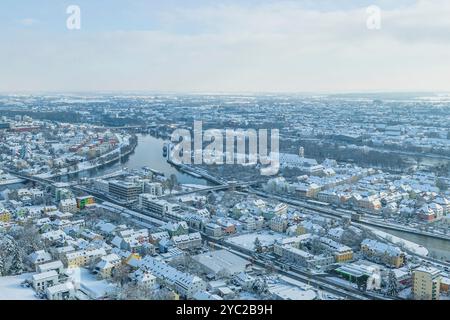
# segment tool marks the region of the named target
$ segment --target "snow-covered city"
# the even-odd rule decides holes
[[[380,317],[394,316],[389,307],[406,319],[418,309],[430,315],[450,302],[450,41],[450,2],[445,0],[167,0],[89,0],[59,1],[5,0],[0,3],[0,33],[3,45],[0,51],[0,304],[5,304],[2,310],[61,318],[69,313],[107,318],[107,311],[122,319],[131,316],[193,318],[256,317],[301,318],[311,311],[315,317],[355,316],[360,320],[378,311]]]

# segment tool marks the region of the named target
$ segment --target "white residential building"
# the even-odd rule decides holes
[[[62,199],[59,204],[59,210],[64,213],[68,212],[70,213],[74,213],[78,211],[76,199],[74,198],[70,198],[68,199]]]
[[[190,274],[184,273],[168,265],[164,262],[148,256],[142,260],[141,265],[141,269],[144,271],[148,271],[159,279],[163,281],[170,286],[177,292],[181,295],[189,299],[193,297],[197,292],[202,291],[206,289],[206,283],[200,278],[196,276]]]
[[[58,283],[59,278],[58,273],[54,270],[52,270],[47,272],[35,274],[32,277],[32,284],[33,288],[37,291],[45,291],[47,287],[53,286],[54,285]]]
[[[60,284],[53,286],[47,288],[46,291],[47,298],[50,300],[70,300],[74,298],[75,296],[76,291],[74,285],[70,282],[65,282],[67,283]]]
[[[172,237],[172,240],[175,246],[182,250],[186,250],[198,248],[202,246],[202,239],[200,233],[196,232],[197,233],[192,233],[185,235],[181,235]]]

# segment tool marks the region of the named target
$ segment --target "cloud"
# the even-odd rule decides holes
[[[450,82],[450,38],[450,2],[442,0],[403,1],[397,6],[383,6],[383,1],[378,3],[382,10],[382,30],[367,30],[365,1],[345,9],[338,8],[318,9],[303,2],[267,2],[255,4],[219,4],[190,7],[180,6],[159,12],[159,29],[151,31],[115,31],[90,33],[84,25],[82,32],[63,34],[54,39],[43,35],[18,35],[14,45],[0,53],[0,63],[4,64],[0,78],[0,90],[26,89],[35,90],[141,90],[188,91],[367,91],[404,91],[447,90]],[[7,55],[14,58],[5,63]]]

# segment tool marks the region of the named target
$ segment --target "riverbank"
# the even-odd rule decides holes
[[[110,165],[110,164],[121,160],[122,158],[127,156],[134,152],[138,144],[138,142],[132,144],[126,145],[122,145],[115,149],[95,159],[98,163],[89,165],[87,162],[81,162],[78,169],[68,172],[52,175],[47,173],[38,175],[35,176],[45,179],[54,179],[77,174],[87,171],[93,170],[102,167]],[[106,162],[99,163],[100,159],[108,158],[111,154],[118,153],[117,156],[111,158],[104,161]],[[123,152],[120,150],[125,147],[129,150]]]
[[[400,238],[383,231],[371,227],[367,227],[372,233],[381,238],[399,246],[417,255],[421,256],[426,257],[429,255],[429,251],[423,246],[413,242]]]
[[[123,157],[122,166],[125,166],[130,169],[140,169],[144,167],[148,167],[160,173],[163,173],[167,177],[173,174],[177,177],[178,182],[183,184],[208,185],[208,182],[204,179],[200,177],[192,176],[187,173],[181,171],[177,168],[166,161],[168,160],[163,155],[163,147],[166,140],[155,137],[149,134],[137,134],[138,144],[133,153],[128,157]]]
[[[450,261],[450,241],[446,240],[442,240],[422,235],[414,234],[402,231],[389,229],[385,229],[377,226],[372,228],[385,233],[393,237],[397,237],[403,240],[412,242],[421,246],[427,249],[429,253],[427,257],[439,260],[446,261]]]

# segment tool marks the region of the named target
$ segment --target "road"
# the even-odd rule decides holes
[[[219,191],[231,189],[236,188],[248,187],[259,183],[259,181],[255,181],[251,182],[247,182],[227,184],[210,187],[202,188],[194,190],[184,192],[180,192],[167,195],[164,195],[157,198],[166,199],[193,194],[209,192],[214,191]]]

